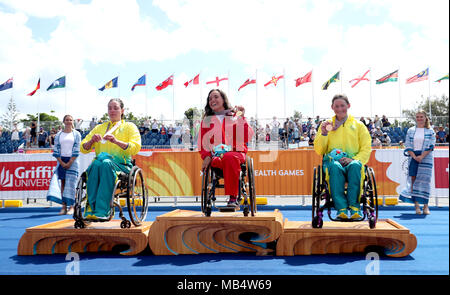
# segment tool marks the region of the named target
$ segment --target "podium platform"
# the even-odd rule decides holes
[[[205,217],[202,212],[182,210],[176,210],[157,217],[150,230],[149,239],[150,248],[155,255],[167,255],[213,253],[223,253],[254,252],[258,255],[263,255],[274,250],[268,249],[268,244],[276,241],[283,232],[282,215],[280,211],[276,210],[273,212],[259,212],[254,216],[244,217],[242,212],[212,212],[211,217]]]
[[[312,228],[311,221],[289,221],[286,219],[284,225],[284,231],[277,243],[276,253],[280,256],[326,254],[359,253],[365,251],[369,247],[383,249],[386,255],[392,257],[403,257],[408,255],[414,251],[417,245],[417,239],[408,229],[389,219],[378,219],[375,229],[370,229],[367,221],[353,222],[324,222],[323,228]]]
[[[120,228],[120,219],[102,223],[92,223],[84,229],[74,229],[74,220],[68,219],[28,228],[20,239],[17,251],[18,255],[55,254],[73,252],[95,252],[110,251],[117,245],[128,245],[128,250],[119,253],[123,255],[137,255],[149,247],[154,255],[172,255],[189,254],[254,252],[257,256],[270,254],[281,256],[326,254],[362,253],[371,248],[384,251],[388,257],[404,257],[413,252],[417,246],[417,239],[408,229],[390,219],[379,219],[375,229],[370,229],[367,221],[355,222],[325,222],[321,229],[312,228],[311,221],[292,221],[285,219],[279,209],[272,212],[257,212],[255,216],[243,216],[242,212],[213,212],[210,217],[204,216],[202,212],[177,209],[159,216],[152,222],[144,222],[142,226],[125,229]]]
[[[121,220],[113,220],[102,223],[98,222],[92,223],[83,229],[74,229],[74,219],[67,219],[38,226],[27,228],[25,233],[21,238],[18,245],[18,255],[55,254],[63,254],[71,252],[83,253],[86,252],[94,252],[111,251],[115,246],[122,245],[129,245],[128,249],[121,252],[122,255],[135,255],[145,250],[148,244],[148,232],[152,222],[145,222],[139,227],[133,227],[125,229],[120,228],[120,224]]]

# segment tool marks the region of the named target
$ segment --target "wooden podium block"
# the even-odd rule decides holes
[[[120,228],[120,224],[121,220],[112,220],[108,222],[100,223],[92,223],[84,229],[74,229],[74,220],[67,219],[38,226],[27,228],[25,233],[21,238],[18,245],[18,255],[55,254],[62,254],[72,252],[82,253],[85,252],[92,252],[111,251],[115,245],[128,245],[130,248],[120,253],[123,255],[135,255],[141,252],[147,247],[148,241],[148,233],[152,222],[144,222],[141,226],[124,229]]]
[[[284,231],[277,242],[276,251],[277,256],[307,255],[320,254],[330,254],[353,253],[364,252],[368,246],[380,247],[384,249],[386,255],[392,257],[403,257],[408,255],[414,251],[417,245],[417,239],[408,229],[389,219],[379,219],[374,229],[370,229],[367,221],[355,222],[324,222],[323,228],[312,228],[310,221],[289,221],[286,219],[284,223]]]
[[[277,209],[273,212],[259,212],[254,216],[244,217],[242,212],[213,212],[210,217],[206,217],[203,213],[198,211],[178,210],[177,210],[158,216],[150,228],[149,237],[149,245],[154,255],[167,255],[213,253],[222,253],[255,252],[261,255],[271,251],[267,247],[267,243],[276,241],[283,231],[283,218],[281,213]]]

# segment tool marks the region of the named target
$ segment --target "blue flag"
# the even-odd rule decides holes
[[[0,84],[0,91],[1,91],[12,88],[13,86],[13,78],[11,78],[9,79],[5,82],[6,83]]]
[[[115,77],[115,78],[105,84],[103,87],[99,88],[100,91],[102,91],[106,89],[113,88],[117,87],[118,83],[118,77]]]
[[[144,74],[143,76],[139,78],[137,82],[132,86],[131,90],[134,91],[135,87],[138,86],[145,86],[146,84],[146,75]]]

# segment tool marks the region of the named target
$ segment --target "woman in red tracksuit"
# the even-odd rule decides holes
[[[198,138],[198,145],[200,154],[203,161],[202,166],[204,172],[210,163],[212,167],[222,169],[225,183],[225,194],[230,196],[227,207],[239,206],[237,198],[239,187],[239,183],[240,165],[245,162],[247,150],[247,144],[253,135],[253,130],[248,124],[244,116],[245,111],[244,107],[240,106],[232,108],[225,93],[219,89],[214,89],[209,92],[205,109],[205,114],[201,123],[200,134]],[[213,148],[223,143],[229,147],[229,151],[225,153],[222,157],[214,157]]]

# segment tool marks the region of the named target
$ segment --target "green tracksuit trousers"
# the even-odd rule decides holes
[[[356,160],[354,160],[344,167],[337,161],[329,161],[326,166],[328,168],[329,178],[329,186],[332,199],[333,199],[336,210],[345,209],[349,208],[353,210],[359,210],[360,206],[359,201],[361,177],[361,173],[362,163]],[[347,194],[345,194],[345,182],[348,181]]]
[[[87,215],[93,215],[99,218],[105,218],[110,215],[111,203],[113,196],[113,191],[115,183],[117,180],[117,174],[121,171],[129,173],[131,169],[131,166],[115,163],[112,158],[100,159],[96,157],[87,170],[87,196],[90,207],[90,210],[86,210]]]

